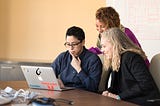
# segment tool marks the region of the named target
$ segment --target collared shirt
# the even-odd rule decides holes
[[[60,78],[63,82],[65,86],[69,86],[73,87],[80,88],[91,91],[96,92],[97,92],[99,83],[101,77],[102,69],[102,64],[100,58],[95,54],[89,51],[84,47],[83,51],[79,56],[79,57],[81,61],[81,66],[82,70],[78,73],[77,72],[71,65],[72,57],[69,52],[69,51],[64,52],[59,55],[51,65],[55,72],[57,78],[60,77]]]

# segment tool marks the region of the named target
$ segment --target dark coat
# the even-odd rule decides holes
[[[144,59],[139,55],[135,53],[131,52],[126,52],[122,54],[121,58],[121,62],[120,67],[118,72],[114,71],[112,71],[112,75],[111,86],[109,89],[109,91],[115,94],[118,94],[122,100],[123,100],[135,103],[140,105],[144,105],[147,104],[147,100],[155,98],[154,99],[159,97],[159,92],[157,87],[150,73],[148,68],[145,63]]]

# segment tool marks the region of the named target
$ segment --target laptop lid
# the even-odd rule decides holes
[[[32,88],[42,89],[53,90],[61,90],[59,91],[70,89],[72,88],[67,88],[61,89],[59,85],[53,69],[52,67],[35,66],[25,66],[25,65],[23,66],[22,64],[21,68],[23,73],[25,77],[29,87]]]

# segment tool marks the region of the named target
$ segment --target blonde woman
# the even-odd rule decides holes
[[[102,95],[111,97],[116,99],[128,101],[140,105],[146,105],[148,104],[147,99],[150,99],[157,98],[159,95],[158,89],[145,63],[146,56],[142,49],[133,43],[125,34],[121,29],[117,28],[111,28],[101,34],[101,44],[102,48],[101,48],[105,58],[104,59],[104,65],[106,70],[112,70],[111,84],[109,88],[105,91],[102,94]]]
[[[100,42],[101,38],[100,34],[101,36],[101,32],[102,34],[105,30],[106,31],[111,28],[116,27],[120,28],[133,43],[140,47],[141,47],[140,43],[139,42],[134,34],[129,28],[125,27],[122,24],[121,26],[120,19],[118,12],[112,7],[100,7],[96,12],[95,16],[96,18],[96,29],[98,32],[99,33],[97,41],[97,47],[93,47],[89,48],[90,51],[97,54],[101,54],[101,52],[99,48],[101,48]],[[147,58],[145,61],[148,67],[149,67],[149,61]]]

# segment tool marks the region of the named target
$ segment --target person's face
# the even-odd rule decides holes
[[[67,36],[65,45],[67,49],[70,53],[71,54],[72,54],[76,57],[83,51],[83,47],[85,42],[84,39],[81,43],[76,37],[72,36]]]
[[[109,59],[111,59],[113,54],[113,46],[106,38],[102,38],[101,41],[101,46],[102,46],[101,50],[105,56]]]
[[[107,28],[105,24],[105,23],[99,21],[99,19],[96,19],[96,30],[100,33],[101,33],[107,30]]]

